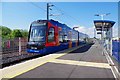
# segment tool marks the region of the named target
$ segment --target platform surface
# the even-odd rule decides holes
[[[107,61],[106,57],[103,55],[102,54],[102,49],[98,43],[97,41],[94,45],[87,45],[83,47],[81,47],[67,54],[65,54],[59,57],[57,57],[51,60],[48,60],[45,64],[41,65],[40,66],[26,72],[22,74],[16,76],[13,78],[35,78],[39,79],[46,78],[63,78],[67,80],[74,78],[82,79],[83,78],[99,78],[103,79],[102,78],[106,80],[106,79],[111,80],[109,79],[115,80],[113,74],[111,70],[111,68]],[[62,52],[58,54],[63,54]]]

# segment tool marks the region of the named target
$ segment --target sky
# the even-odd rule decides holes
[[[50,2],[48,1],[57,2],[69,2],[67,1],[72,2],[118,2],[120,0],[31,0],[28,1],[34,2]],[[26,2],[29,0],[1,0],[3,2]]]
[[[51,16],[50,19],[53,19],[65,24],[72,28],[77,26],[80,27],[76,30],[80,30],[79,31],[87,34],[91,37],[95,36],[94,35],[94,26],[93,21],[95,20],[102,19],[99,17],[93,15],[98,14],[110,13],[110,15],[104,17],[105,20],[111,20],[116,22],[116,23],[113,27],[113,36],[116,37],[117,37],[118,28],[117,24],[118,26],[118,2],[49,2],[55,6],[51,7],[50,14],[53,14],[57,16]],[[0,15],[3,18],[1,19],[0,20],[0,25],[6,26],[10,28],[11,29],[24,29],[29,30],[29,27],[31,23],[32,22],[39,19],[46,19],[46,2],[31,2],[28,0],[25,2],[4,2],[0,3],[0,9],[2,9],[2,15],[0,13]]]

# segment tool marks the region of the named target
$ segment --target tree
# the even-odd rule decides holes
[[[2,37],[2,39],[6,39],[5,40],[19,37],[24,37],[24,38],[28,37],[28,33],[30,33],[26,30],[21,29],[20,31],[20,29],[16,29],[12,31],[10,28],[4,26],[0,26],[0,37]]]
[[[21,30],[22,36],[23,37],[25,38],[28,37],[28,33],[30,33],[26,30]]]
[[[14,29],[16,30],[13,30],[11,34],[12,38],[14,38],[23,37],[21,31],[18,29]]]
[[[12,31],[10,28],[4,26],[0,26],[0,35],[4,40],[4,38],[9,39],[10,39],[10,36],[12,35],[10,35]]]

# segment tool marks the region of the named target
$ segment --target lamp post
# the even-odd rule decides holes
[[[104,18],[104,16],[106,16],[110,14],[111,13],[108,13],[104,14],[95,14],[95,16],[100,16],[102,21]]]
[[[78,47],[79,45],[79,31],[77,29],[78,35]],[[75,29],[76,28],[80,28],[78,27],[73,27],[74,31]]]

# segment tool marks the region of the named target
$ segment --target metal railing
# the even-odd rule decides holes
[[[3,54],[1,55],[12,53],[16,53],[14,52],[21,54],[21,53],[26,51],[27,39],[28,38],[14,38],[16,39],[8,40],[2,40],[2,46],[1,44],[2,49],[2,53],[1,50],[0,53],[1,53]]]

